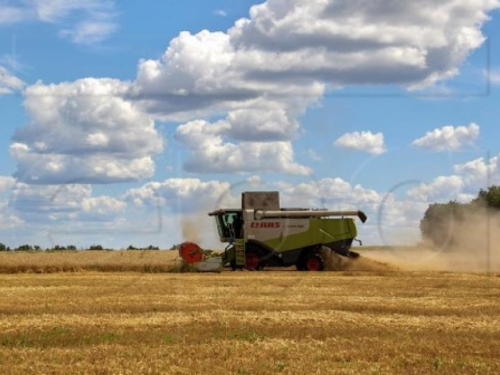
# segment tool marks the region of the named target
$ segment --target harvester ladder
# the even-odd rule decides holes
[[[245,265],[245,241],[242,239],[236,239],[235,242],[235,262],[237,267],[244,267]]]

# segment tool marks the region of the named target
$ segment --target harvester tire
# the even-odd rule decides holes
[[[304,259],[302,264],[303,270],[308,271],[323,271],[325,268],[325,264],[324,260],[320,254],[318,253],[309,253]]]
[[[257,270],[261,270],[263,267],[260,263],[260,256],[256,253],[258,252],[251,251],[247,251],[245,255],[245,269],[253,271]]]

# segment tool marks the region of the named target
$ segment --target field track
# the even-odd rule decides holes
[[[0,274],[0,374],[323,374],[500,374],[500,277],[493,275],[437,272],[340,272],[308,273],[281,271],[258,272],[241,271],[216,274],[109,273],[87,272],[39,274]]]

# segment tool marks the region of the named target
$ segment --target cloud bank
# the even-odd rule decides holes
[[[428,86],[456,75],[468,55],[484,43],[481,27],[488,19],[488,13],[500,5],[499,0],[455,1],[403,0],[396,2],[365,0],[269,0],[251,8],[249,17],[238,20],[227,32],[200,31],[197,35],[184,31],[171,41],[161,58],[140,60],[136,77],[128,83],[107,78],[87,79],[53,85],[36,84],[26,90],[26,105],[32,121],[14,135],[11,152],[18,165],[17,178],[29,183],[59,183],[70,180],[85,183],[104,183],[130,181],[152,176],[155,167],[152,156],[162,151],[162,143],[153,125],[153,120],[175,122],[178,126],[175,137],[189,152],[185,169],[193,172],[310,174],[310,168],[294,161],[293,140],[300,135],[300,117],[311,106],[318,103],[327,91],[350,85],[398,85],[411,89]],[[29,16],[47,22],[58,22],[76,11],[86,12],[96,19],[96,15],[112,13],[113,2],[53,1],[48,2],[36,1],[25,7],[2,6],[19,22]],[[382,135],[369,133],[346,136],[339,144],[379,154],[385,151]],[[82,40],[107,29],[97,25],[82,28]],[[70,33],[62,32],[77,39],[77,25]],[[56,108],[45,113],[41,108]]]

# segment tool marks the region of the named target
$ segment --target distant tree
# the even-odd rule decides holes
[[[477,196],[471,203],[474,205],[481,205],[490,208],[500,210],[500,186],[492,185],[487,190],[481,189],[480,190]]]
[[[435,245],[441,247],[448,244],[451,245],[453,241],[455,225],[463,221],[464,219],[469,205],[460,203],[456,201],[451,201],[447,203],[435,203],[430,205],[424,214],[424,218],[420,221],[420,228],[423,240],[430,240]]]
[[[0,251],[8,251],[9,249],[7,246],[2,243],[0,243]]]
[[[486,208],[496,210],[500,210],[500,186],[492,185],[485,190],[481,189],[473,200],[468,203],[462,203],[455,201],[451,201],[447,203],[438,203],[430,204],[424,214],[424,216],[420,223],[420,228],[423,240],[432,242],[436,246],[445,248],[452,247],[460,236],[458,231],[462,229],[460,224],[464,222],[467,218],[471,218],[473,214],[479,213]]]
[[[77,247],[73,245],[70,245],[66,247],[68,249],[66,250],[72,251],[76,251],[77,249]]]
[[[40,251],[43,249],[38,245],[36,245],[32,248],[34,248],[34,251]]]
[[[31,245],[25,244],[27,245],[22,245],[16,248],[15,251],[33,251],[33,247]]]
[[[150,245],[148,247],[142,248],[143,247],[138,248],[131,245],[126,249],[129,250],[159,250],[159,247],[154,246]]]
[[[89,248],[89,250],[104,250],[104,248],[100,245],[91,245]]]

